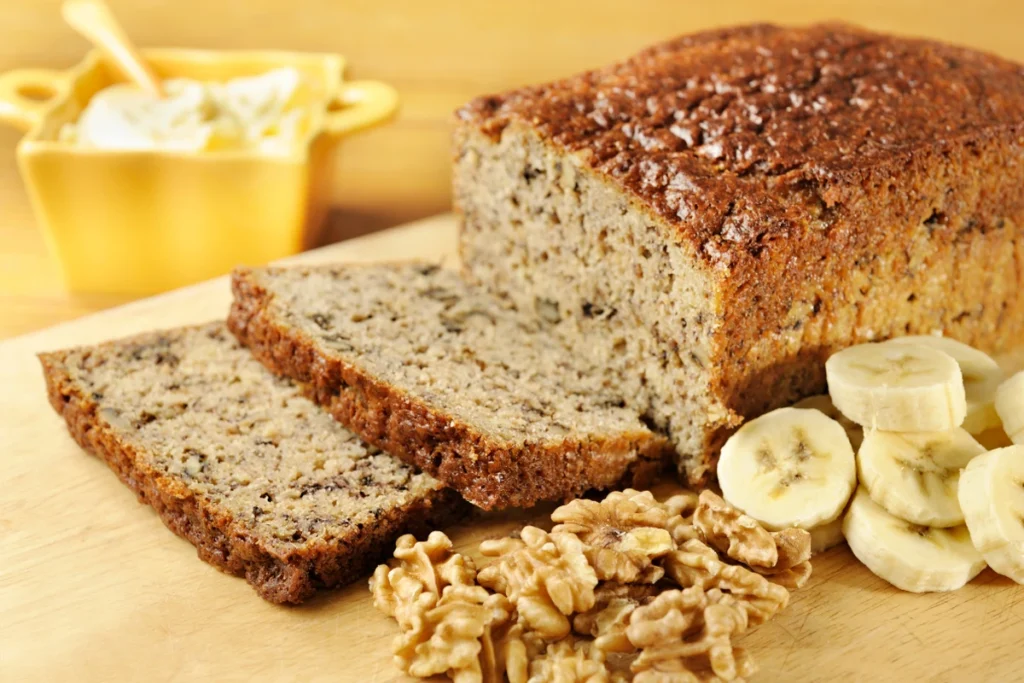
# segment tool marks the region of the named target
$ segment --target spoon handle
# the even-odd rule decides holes
[[[141,56],[112,14],[103,0],[66,0],[62,5],[62,16],[69,25],[106,53],[127,78],[143,89],[158,97],[164,97],[164,92],[159,80],[149,65]]]

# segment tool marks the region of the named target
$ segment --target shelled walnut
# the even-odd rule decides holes
[[[810,578],[812,573],[812,566],[809,561],[805,561],[785,570],[779,571],[772,570],[764,571],[758,568],[754,568],[755,571],[767,577],[769,581],[782,587],[789,591],[794,591],[806,585]]]
[[[743,651],[733,646],[731,638],[744,632],[749,625],[746,616],[733,600],[719,592],[711,596],[699,587],[665,591],[649,604],[633,612],[627,634],[629,641],[641,651],[631,667],[635,675],[634,681],[649,683],[664,681],[737,681],[754,673],[754,665]]]
[[[809,561],[811,553],[811,543],[810,534],[804,530],[793,528],[775,532],[768,531],[757,521],[742,512],[711,491],[705,490],[700,495],[693,517],[693,523],[703,540],[709,545],[734,560],[747,565],[764,574],[781,574]],[[805,570],[801,569],[795,573],[801,576]]]
[[[485,556],[500,557],[495,563],[480,570],[476,578],[480,584],[507,596],[516,607],[525,626],[550,640],[563,638],[570,633],[569,615],[592,609],[595,600],[594,589],[597,584],[596,574],[586,559],[582,542],[573,534],[554,532],[549,534],[538,528],[527,526],[520,533],[520,539],[503,539],[481,543],[480,550]]]
[[[666,556],[663,561],[668,576],[683,588],[694,586],[702,588],[710,587],[707,584],[724,565],[715,551],[700,540],[694,539],[685,542],[675,551]]]
[[[531,662],[529,683],[625,683],[628,679],[625,672],[610,671],[601,652],[594,649],[590,642],[569,637],[548,645],[545,651]]]
[[[562,506],[551,515],[556,525],[551,533],[527,526],[516,536],[481,543],[480,553],[495,560],[478,572],[469,559],[453,552],[449,538],[437,531],[418,544],[410,535],[399,540],[394,559],[378,568],[371,582],[375,605],[400,623],[402,633],[395,642],[396,663],[409,675],[424,677],[445,673],[460,683],[491,681],[515,683],[669,683],[738,681],[754,672],[753,662],[733,643],[734,637],[768,620],[788,603],[788,588],[803,585],[810,573],[808,534],[795,529],[771,533],[714,494],[682,493],[660,503],[649,493],[630,490],[609,494],[603,501],[578,500]]]
[[[678,547],[687,541],[699,538],[699,533],[693,523],[693,515],[698,503],[698,495],[690,491],[686,491],[672,496],[663,503],[669,514],[669,518],[666,524],[666,528],[669,532]]]
[[[710,491],[702,491],[693,518],[694,524],[707,544],[731,558],[744,564],[765,567],[774,567],[779,559],[776,545],[770,533],[755,520],[729,504],[723,499]]]
[[[768,620],[788,604],[789,592],[783,587],[743,566],[727,564],[721,561],[713,550],[699,541],[689,541],[681,548],[665,557],[666,573],[683,588],[695,587],[705,591],[717,589],[736,598],[748,616],[752,625],[758,625]]]
[[[433,607],[415,613],[408,628],[396,639],[393,649],[396,663],[401,670],[413,676],[426,677],[446,673],[460,683],[476,683],[486,681],[500,681],[506,673],[512,683],[520,683],[526,679],[526,656],[520,628],[513,623],[514,608],[504,595],[490,593],[480,586],[451,585],[445,588],[441,597]]]
[[[697,493],[687,490],[669,497],[663,503],[670,516],[678,515],[687,518],[692,517],[699,501],[699,497]]]
[[[606,654],[624,654],[633,652],[634,648],[626,636],[625,631],[629,623],[630,616],[635,609],[653,599],[660,590],[651,584],[623,584],[605,583],[598,586],[595,592],[595,606],[590,610],[576,615],[573,620],[573,628],[576,633],[594,638],[593,647]]]
[[[584,543],[584,552],[599,580],[626,583],[656,583],[663,575],[663,570],[652,561],[674,549],[675,545],[666,527],[669,517],[668,510],[648,492],[627,491],[610,493],[602,502],[579,499],[557,508],[550,518],[555,522],[554,532],[573,533]]]
[[[386,614],[395,618],[405,628],[416,613],[433,606],[441,596],[445,587],[452,585],[475,585],[476,570],[471,558],[452,552],[452,542],[443,532],[433,531],[426,541],[417,542],[414,536],[407,534],[397,540],[393,559],[386,564],[378,566],[370,581],[370,588],[374,598],[374,605]]]
[[[576,615],[573,620],[573,629],[579,633],[594,636],[594,648],[605,653],[630,653],[635,650],[625,634],[632,613],[639,605],[634,601],[623,598],[615,598],[607,603],[590,611]]]
[[[797,528],[788,528],[771,534],[776,546],[778,554],[778,560],[773,569],[783,571],[809,562],[812,553],[811,546],[811,537],[808,531]]]

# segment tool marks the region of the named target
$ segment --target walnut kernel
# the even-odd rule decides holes
[[[687,541],[700,538],[699,533],[693,524],[693,514],[698,503],[698,497],[696,493],[688,491],[669,497],[663,504],[668,511],[669,517],[666,527],[678,547]]]
[[[569,637],[549,644],[544,652],[531,662],[529,683],[624,683],[627,679],[623,673],[610,671],[606,665],[602,653],[594,649],[590,643]]]
[[[438,531],[419,544],[411,535],[398,540],[394,559],[379,567],[370,582],[376,607],[397,619],[403,631],[394,644],[395,660],[406,674],[423,677],[446,673],[459,683],[507,680],[511,683],[619,683],[631,679],[639,683],[715,683],[741,680],[755,671],[751,659],[732,643],[735,637],[771,618],[788,603],[790,589],[804,585],[811,573],[809,533],[794,528],[772,533],[713,493],[681,493],[660,504],[650,493],[630,490],[609,494],[603,501],[576,500],[557,509],[551,519],[557,523],[552,532],[526,526],[517,537],[482,542],[480,552],[495,561],[477,573],[472,560],[453,552],[450,540]],[[666,589],[661,579],[667,576],[681,588]]]
[[[683,588],[696,587],[706,591],[717,589],[733,596],[739,601],[750,620],[751,625],[758,625],[768,620],[788,604],[789,593],[783,586],[773,583],[761,575],[739,565],[730,565],[721,561],[713,550],[698,541],[689,541],[683,547],[665,558],[666,573]]]
[[[771,533],[758,522],[728,503],[718,495],[706,490],[700,494],[699,502],[694,514],[694,525],[708,544],[732,559],[759,570],[774,570],[780,573],[809,560],[811,552],[811,535],[805,530],[793,528]]]
[[[594,638],[593,647],[606,654],[631,654],[635,649],[626,636],[625,632],[631,614],[638,606],[649,603],[659,592],[659,588],[649,584],[626,584],[602,583],[595,591],[595,605],[591,610],[577,614],[573,619],[573,628],[576,633]]]
[[[641,652],[630,668],[637,674],[635,681],[708,681],[715,680],[734,681],[752,674],[754,669],[751,660],[740,650],[732,645],[732,638],[744,632],[749,624],[745,614],[731,598],[718,591],[711,595],[696,586],[685,589],[665,591],[648,605],[637,609],[633,614],[627,633],[628,638]]]
[[[808,562],[812,553],[811,535],[807,530],[796,528],[788,528],[771,534],[776,545],[778,553],[778,561],[773,568],[777,570],[784,570]]]
[[[423,542],[417,542],[413,535],[407,534],[397,540],[393,559],[386,564],[378,566],[370,581],[370,588],[374,598],[374,605],[385,614],[395,617],[401,626],[406,627],[416,613],[434,606],[446,587],[452,585],[475,585],[475,567],[471,559],[458,553],[452,553],[452,543],[446,535],[439,531],[434,531]]]
[[[549,534],[538,528],[527,526],[520,533],[520,539],[503,539],[499,541],[481,543],[480,550],[486,556],[502,555],[499,560],[479,572],[477,578],[480,584],[507,596],[515,605],[525,626],[550,640],[563,639],[570,631],[569,615],[591,609],[595,602],[594,589],[597,584],[597,577],[584,555],[582,542],[573,534],[553,532]]]
[[[743,513],[709,490],[700,493],[699,502],[693,517],[694,524],[707,544],[737,561],[748,565],[764,567],[774,567],[778,561],[778,551],[770,533],[751,517]]]
[[[763,571],[758,568],[754,568],[754,570],[766,576],[770,582],[780,585],[788,591],[792,591],[803,587],[809,580],[812,573],[812,564],[808,560],[787,569],[780,571],[773,570]]]
[[[651,562],[676,548],[666,527],[669,516],[666,508],[655,500],[650,492],[627,491],[610,493],[602,502],[582,499],[575,500],[555,510],[551,517],[558,524],[553,531],[575,534],[584,544],[584,551],[599,580],[605,580],[623,583],[654,583],[663,576],[663,571]]]
[[[435,605],[414,615],[409,628],[396,638],[393,648],[396,663],[401,670],[412,676],[425,677],[446,673],[457,681],[468,683],[502,680],[508,662],[517,667],[508,671],[511,682],[522,682],[526,677],[521,665],[524,658],[513,653],[523,650],[513,623],[513,606],[503,595],[490,593],[480,586],[449,585]]]

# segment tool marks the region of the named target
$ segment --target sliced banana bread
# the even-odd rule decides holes
[[[466,285],[457,273],[431,265],[413,263],[392,265],[243,269],[233,273],[234,302],[229,320],[229,328],[271,369],[308,385],[311,394],[339,420],[369,442],[407,460],[459,491],[466,499],[482,508],[525,507],[542,500],[573,498],[586,490],[647,481],[666,458],[666,440],[650,431],[632,410],[626,408],[617,387],[607,382],[603,370],[562,345],[550,329],[558,311],[519,312],[500,299]]]
[[[222,322],[203,326],[156,332],[109,343],[40,355],[52,406],[64,418],[73,437],[84,448],[102,458],[142,501],[152,506],[170,529],[196,546],[200,558],[229,573],[245,577],[263,598],[276,603],[299,603],[321,588],[337,586],[359,578],[389,550],[396,536],[411,530],[433,528],[469,508],[435,479],[364,443],[306,398],[290,381],[274,377],[237,343]]]
[[[835,350],[858,342],[936,331],[992,352],[1024,337],[1024,67],[988,54],[929,41],[885,36],[841,24],[793,28],[758,25],[684,36],[646,50],[624,62],[556,82],[477,99],[459,111],[455,145],[454,198],[462,221],[461,256],[471,278],[524,307],[537,301],[562,315],[567,341],[617,372],[626,398],[672,436],[680,455],[680,468],[695,485],[709,478],[722,441],[743,420],[825,389],[824,360]]]

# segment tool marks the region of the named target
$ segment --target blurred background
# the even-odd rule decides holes
[[[449,209],[449,121],[452,109],[474,95],[558,77],[615,60],[661,38],[714,26],[762,20],[798,24],[833,18],[849,20],[876,29],[938,38],[981,48],[1019,60],[1024,59],[1024,1],[1020,0],[646,0],[615,1],[561,0],[494,2],[482,0],[109,0],[109,4],[136,43],[143,47],[242,48],[337,52],[349,59],[348,77],[378,79],[394,85],[401,92],[401,113],[392,123],[344,141],[331,191],[333,209],[324,241],[339,241]],[[57,264],[52,260],[31,211],[13,154],[21,133],[0,126],[0,338],[26,332],[128,300],[130,295],[70,295],[63,290]],[[61,21],[58,0],[0,0],[0,72],[24,66],[66,68],[78,62],[90,46]]]

